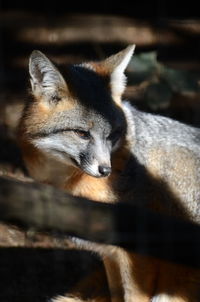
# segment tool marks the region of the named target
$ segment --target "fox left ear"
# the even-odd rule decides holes
[[[121,103],[121,96],[125,89],[126,85],[126,77],[124,73],[125,70],[130,61],[131,58],[134,52],[135,46],[136,45],[131,45],[126,48],[118,53],[111,56],[106,59],[103,63],[105,67],[109,72],[111,76],[111,90],[113,98],[117,103]]]
[[[61,74],[60,73],[51,61],[41,52],[37,50],[36,50],[32,52],[32,53],[29,60],[29,72],[31,77],[31,81],[32,91],[35,96],[41,96],[41,95],[49,97],[52,95],[54,95],[57,90],[62,87],[66,89],[67,87],[65,82]]]

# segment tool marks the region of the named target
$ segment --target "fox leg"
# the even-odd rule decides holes
[[[80,298],[72,297],[63,296],[60,296],[56,297],[57,298],[51,300],[50,302],[83,302],[85,301],[78,299]]]
[[[117,260],[116,259],[112,259],[112,257],[105,257],[103,260],[107,278],[108,285],[111,297],[111,302],[123,302],[124,300],[124,294],[122,286],[121,274],[119,264]]]
[[[88,299],[85,300],[84,298],[84,300],[76,297],[70,296],[72,297],[68,296],[69,297],[65,296],[60,296],[56,297],[57,298],[51,300],[50,302],[107,302],[109,301],[102,298]]]
[[[152,298],[151,302],[192,302],[192,300],[189,300],[183,297],[177,297],[166,294],[163,293],[163,294],[156,295],[156,296]]]
[[[129,253],[119,248],[113,248],[115,249],[110,257],[104,258],[104,263],[107,275],[108,282],[111,295],[111,302],[150,302],[151,298],[154,279],[154,272],[149,265],[149,261],[142,257],[137,256]],[[141,286],[141,283],[144,283],[144,279],[146,281],[144,286]]]

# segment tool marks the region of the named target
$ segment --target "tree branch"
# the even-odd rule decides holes
[[[91,201],[85,199],[72,196],[47,185],[32,183],[25,183],[1,177],[0,180],[0,221],[15,224],[25,229],[33,227],[38,231],[47,232],[52,231],[56,231],[64,235],[72,235],[80,238],[105,244],[110,244],[120,246],[134,252],[169,260],[188,265],[200,267],[200,226],[198,225],[155,213],[149,210],[131,205],[126,203],[109,204]]]

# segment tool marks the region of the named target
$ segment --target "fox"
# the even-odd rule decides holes
[[[29,68],[31,87],[31,94],[26,103],[19,125],[18,138],[24,161],[30,176],[37,181],[52,185],[73,195],[96,201],[107,203],[127,202],[162,213],[191,221],[196,223],[200,223],[200,133],[199,129],[161,115],[145,112],[138,109],[131,103],[123,99],[127,78],[125,73],[135,49],[135,45],[130,45],[124,49],[100,61],[90,61],[78,64],[70,64],[64,67],[58,66],[38,50],[34,50],[30,56],[29,63]],[[53,298],[50,302],[200,302],[200,271],[197,269],[133,253],[122,248],[90,242],[77,238],[71,238],[77,249],[85,249],[96,253],[102,258],[105,268],[109,290],[109,297],[98,297],[84,300],[78,295],[66,295]],[[92,280],[90,286],[92,291]]]

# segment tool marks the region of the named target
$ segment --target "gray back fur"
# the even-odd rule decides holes
[[[138,205],[143,205],[148,206],[157,210],[184,217],[200,223],[200,129],[185,125],[177,121],[162,116],[141,112],[129,104],[124,102],[123,107],[128,126],[127,137],[130,143],[131,157],[121,178],[121,192],[129,192],[126,196],[127,201],[131,201]]]

